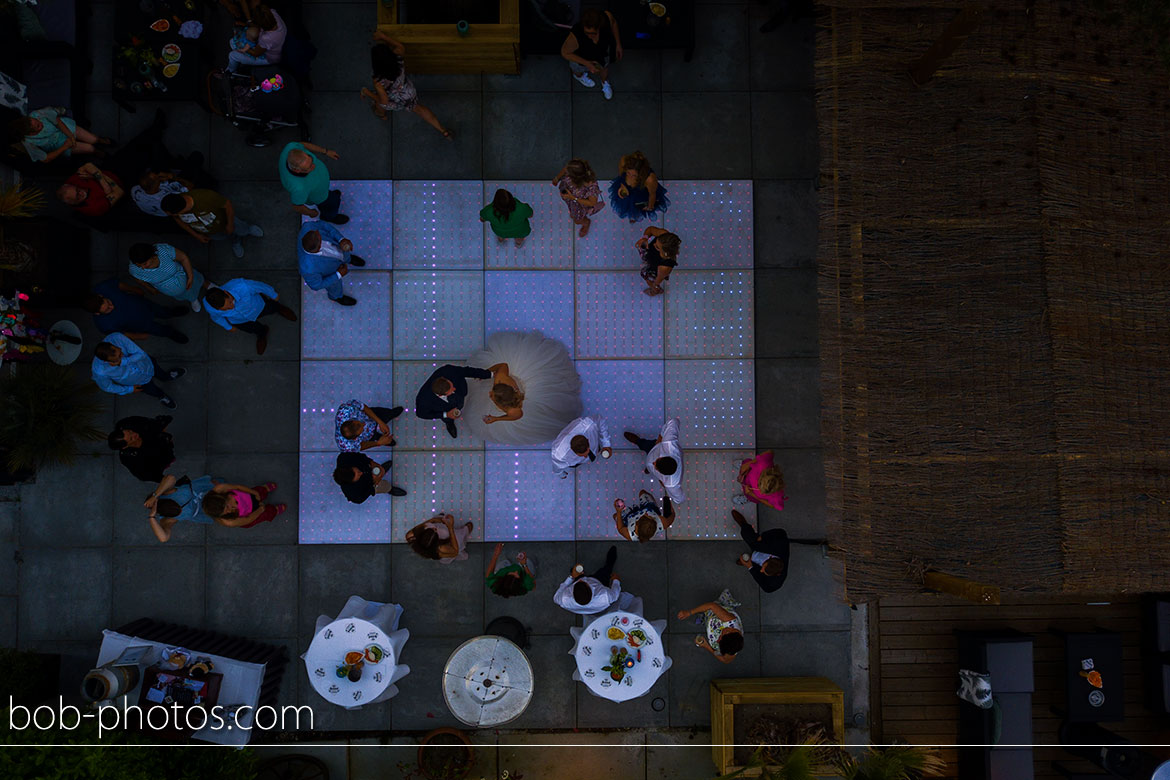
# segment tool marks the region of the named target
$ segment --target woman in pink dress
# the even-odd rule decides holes
[[[242,485],[223,483],[215,485],[212,491],[205,495],[202,502],[203,511],[221,526],[249,528],[264,522],[269,522],[287,510],[287,503],[268,504],[264,501],[277,487],[277,483],[269,482],[255,487],[249,488]]]
[[[742,494],[738,494],[733,497],[733,503],[743,505],[749,502],[767,505],[779,511],[783,510],[786,496],[783,492],[784,484],[782,473],[778,467],[774,465],[774,453],[768,450],[751,459],[744,459],[736,480],[742,485]]]
[[[596,175],[587,161],[575,157],[567,163],[552,181],[553,185],[557,187],[568,209],[570,217],[575,224],[580,225],[579,237],[585,237],[590,229],[591,221],[590,216],[602,210],[605,206]]]
[[[473,523],[468,522],[456,528],[454,524],[454,517],[449,514],[442,514],[422,523],[407,531],[405,538],[411,549],[421,556],[447,564],[457,560],[467,560],[466,541],[473,528]]]

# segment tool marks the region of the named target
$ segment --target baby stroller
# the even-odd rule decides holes
[[[299,81],[290,70],[280,65],[254,67],[247,73],[232,73],[225,71],[213,71],[207,75],[207,93],[208,105],[213,113],[227,117],[233,125],[247,130],[246,143],[254,147],[267,147],[273,142],[268,134],[273,128],[299,126],[304,136],[308,137],[308,128],[304,121],[303,102]],[[271,83],[278,76],[281,87],[264,92],[264,82]]]

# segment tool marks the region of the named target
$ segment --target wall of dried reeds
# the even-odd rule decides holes
[[[860,599],[917,589],[909,562],[1018,590],[1120,591],[1168,587],[1170,556],[1170,367],[1170,185],[1165,148],[1170,136],[1168,69],[1123,26],[1108,26],[1080,2],[997,3],[928,84],[915,88],[906,70],[944,31],[962,3],[832,0],[821,12],[817,51],[818,116],[822,161],[820,267],[823,427],[832,541],[842,549],[850,598]]]

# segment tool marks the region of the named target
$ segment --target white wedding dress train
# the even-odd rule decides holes
[[[487,348],[473,353],[467,360],[468,365],[487,368],[498,363],[507,363],[510,375],[516,380],[524,397],[522,404],[523,415],[519,420],[483,423],[483,415],[497,416],[504,413],[490,400],[491,381],[469,383],[469,391],[463,410],[462,421],[476,437],[501,444],[524,445],[551,442],[567,424],[581,415],[580,380],[566,348],[561,342],[546,337],[538,331],[530,332],[499,332],[489,336]]]

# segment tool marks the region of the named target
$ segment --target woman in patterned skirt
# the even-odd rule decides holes
[[[605,205],[596,175],[587,161],[575,157],[567,163],[552,181],[553,186],[558,187],[561,198],[565,201],[570,217],[575,224],[580,225],[579,237],[585,237],[589,231],[591,224],[590,216],[602,210]]]
[[[371,59],[373,74],[373,89],[366,87],[361,88],[361,98],[370,101],[375,115],[384,120],[388,119],[387,111],[408,110],[417,114],[449,140],[453,138],[452,131],[444,127],[430,109],[418,102],[418,96],[416,88],[406,75],[403,58],[405,45],[379,30],[374,33],[376,44],[371,50]]]

